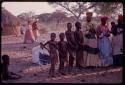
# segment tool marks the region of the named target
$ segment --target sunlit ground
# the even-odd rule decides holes
[[[81,70],[83,71],[76,70],[75,69],[74,74],[69,74],[64,76],[60,76],[57,74],[55,78],[49,78],[47,77],[48,75],[50,64],[46,65],[37,65],[32,63],[31,54],[31,48],[38,45],[40,43],[28,44],[22,44],[23,40],[23,37],[19,37],[17,38],[13,36],[6,36],[2,37],[2,54],[8,54],[10,57],[10,63],[9,70],[16,73],[21,75],[23,77],[17,80],[11,80],[5,81],[3,82],[14,83],[121,83],[122,81],[122,67],[111,67],[106,69],[102,68],[98,68],[93,70],[85,69]],[[59,73],[58,72],[58,64],[56,67],[56,73]],[[24,50],[23,46],[27,46],[26,47]],[[47,36],[44,36],[44,38],[47,38]]]

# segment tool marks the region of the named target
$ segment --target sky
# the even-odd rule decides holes
[[[48,2],[3,2],[2,5],[2,7],[6,7],[4,8],[6,9],[16,16],[23,12],[26,12],[31,11],[35,12],[35,14],[47,13],[51,13],[55,11],[56,9],[52,6],[49,5]]]
[[[16,16],[20,14],[20,13],[32,11],[35,12],[36,16],[37,15],[44,13],[51,13],[57,10],[58,9],[62,9],[59,7],[54,8],[54,7],[49,5],[48,2],[3,2],[2,4],[2,8],[3,7],[12,13],[12,14]],[[96,16],[95,12],[93,15],[94,16]],[[84,13],[82,17],[86,15]],[[91,9],[90,11],[92,11]]]
[[[3,7],[12,13],[12,14],[16,16],[20,14],[20,13],[32,11],[35,12],[36,15],[44,13],[51,13],[57,10],[57,9],[60,10],[58,9],[65,10],[59,7],[54,8],[54,7],[49,5],[48,2],[3,2],[2,4],[2,8]],[[85,16],[85,15],[86,14],[82,15]]]

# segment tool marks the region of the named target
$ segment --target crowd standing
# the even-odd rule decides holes
[[[40,44],[41,47],[46,49],[48,50],[51,62],[50,70],[49,73],[49,77],[53,77],[56,75],[55,72],[55,67],[59,61],[59,73],[62,75],[66,75],[68,72],[68,74],[73,73],[73,68],[81,70],[88,69],[92,69],[100,67],[104,67],[104,68],[112,66],[122,66],[123,48],[123,17],[122,15],[118,15],[117,25],[115,22],[111,22],[111,30],[108,29],[110,29],[108,24],[107,23],[108,17],[106,16],[102,16],[100,19],[100,24],[98,25],[94,23],[93,24],[92,17],[93,13],[91,12],[87,12],[86,15],[86,21],[84,24],[79,22],[76,22],[75,25],[75,31],[72,30],[72,28],[73,24],[71,22],[67,23],[67,29],[64,34],[62,31],[59,35],[60,41],[56,41],[56,37],[57,37],[56,33],[51,33],[50,38],[45,44],[41,43]],[[25,34],[24,43],[31,42],[31,43],[34,42],[38,35],[38,31],[37,22],[36,20],[32,25],[30,21],[28,21],[28,25]],[[112,35],[113,35],[111,40],[108,38]],[[49,45],[49,49],[45,46],[48,45]],[[66,42],[65,40],[66,37]]]

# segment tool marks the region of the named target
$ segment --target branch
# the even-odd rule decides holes
[[[57,5],[61,6],[67,10],[71,13],[77,18],[77,15],[71,10],[70,9],[67,3],[67,7],[61,4],[62,3],[57,3]]]

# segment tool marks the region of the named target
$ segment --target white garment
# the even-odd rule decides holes
[[[123,34],[118,34],[120,35],[113,36],[112,41],[112,47],[113,55],[123,54],[121,51],[122,48],[123,50]]]
[[[33,48],[32,51],[32,62],[38,64],[40,64],[39,55],[39,53],[44,54],[50,55],[49,54],[47,51],[48,50],[43,49],[39,46],[37,46]]]

